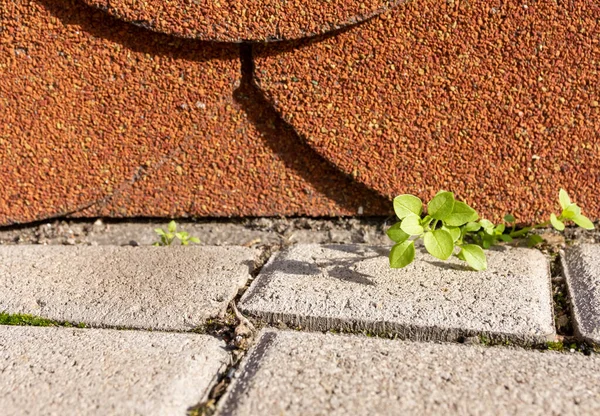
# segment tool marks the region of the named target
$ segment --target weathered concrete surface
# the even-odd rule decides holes
[[[451,344],[417,343],[360,337],[281,331],[264,331],[255,348],[250,351],[220,407],[219,416],[270,415],[385,415],[398,414],[503,415],[511,414],[544,415],[591,415],[600,413],[600,357],[504,348],[492,348]]]
[[[141,331],[89,330],[74,329],[0,326],[0,408],[4,416],[29,414],[42,415],[183,415],[188,408],[203,400],[220,371],[226,369],[229,359],[223,342],[206,335],[145,332]]]
[[[207,318],[222,315],[231,301],[250,276],[257,251],[240,247],[213,247],[201,246],[175,247],[55,246],[0,246],[0,311],[31,314],[61,321],[82,322],[94,326],[128,327],[170,330],[188,330],[204,323]]]
[[[488,250],[488,269],[485,273],[471,271],[455,258],[445,263],[419,251],[415,262],[403,269],[390,269],[387,256],[390,247],[373,247],[357,245],[298,245],[274,255],[241,299],[241,310],[272,323],[281,322],[314,330],[345,329],[392,333],[411,339],[433,339],[454,340],[475,334],[485,334],[491,337],[527,343],[553,339],[555,335],[548,263],[543,254],[536,250],[518,249]]]
[[[600,344],[600,245],[594,244],[584,244],[568,248],[561,258],[564,274],[566,279],[570,297],[575,329],[580,337],[585,340]]]

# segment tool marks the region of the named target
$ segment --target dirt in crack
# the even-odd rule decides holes
[[[232,381],[234,374],[238,369],[242,360],[254,342],[258,333],[262,326],[261,322],[253,322],[238,311],[237,305],[252,282],[258,275],[272,254],[278,247],[265,246],[255,260],[250,274],[252,278],[247,281],[245,286],[238,290],[235,298],[231,301],[223,318],[209,320],[198,332],[215,336],[225,341],[228,349],[231,354],[231,361],[227,368],[220,374],[215,385],[211,390],[206,400],[188,409],[187,416],[210,416],[216,412],[219,402],[223,397]]]

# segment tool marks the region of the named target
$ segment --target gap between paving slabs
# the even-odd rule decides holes
[[[208,386],[210,389],[207,400],[188,409],[189,414],[204,414],[206,409],[213,409],[217,399],[222,395],[241,359],[256,328],[239,313],[235,305],[248,286],[252,278],[256,276],[272,252],[268,247],[257,253],[254,259],[254,264],[250,272],[250,277],[245,281],[245,285],[237,290],[236,296],[228,303],[226,311],[222,317],[210,318],[200,326],[185,332],[211,335],[225,342],[227,346],[227,351],[231,358],[228,363],[215,377],[212,383]],[[85,328],[85,324],[75,324],[64,321],[58,321],[30,315],[0,313],[0,324],[16,326],[61,327],[70,327],[77,326]],[[181,332],[181,330],[174,329],[160,332]],[[160,251],[166,251],[173,250],[173,248],[161,248]],[[90,327],[89,331],[97,331]],[[12,245],[13,250],[18,248]],[[65,248],[58,246],[54,248]]]
[[[197,415],[211,414],[215,409],[220,398],[226,391],[235,371],[239,366],[241,358],[244,356],[249,344],[254,341],[253,334],[249,332],[246,328],[237,329],[239,323],[230,304],[226,314],[223,318],[209,320],[205,326],[199,330],[200,332],[214,335],[226,340],[232,349],[231,352],[233,358],[228,368],[221,373],[217,382],[211,390],[209,399],[195,406],[190,409],[190,414]],[[251,274],[252,278],[247,281],[245,287],[239,289],[236,297],[233,301],[236,305],[255,277],[260,274],[262,266],[273,252],[276,257],[279,246],[273,246],[271,247],[263,247],[261,254],[257,259],[255,268]],[[253,321],[254,325],[260,329],[263,324],[259,321]],[[487,344],[487,339],[483,336],[482,340]],[[363,332],[365,331],[352,330],[349,332]],[[382,251],[379,255],[387,254]],[[381,335],[391,335],[389,334],[378,334]]]

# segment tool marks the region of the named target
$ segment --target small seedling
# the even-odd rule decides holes
[[[528,238],[528,246],[535,246],[544,240],[538,235],[529,233],[534,229],[551,225],[560,232],[565,229],[564,221],[571,221],[584,229],[594,229],[593,223],[586,217],[581,214],[581,209],[571,201],[566,191],[561,188],[559,198],[562,211],[560,215],[551,214],[549,221],[517,230],[515,217],[509,214],[504,217],[505,224],[496,225],[489,220],[481,219],[476,211],[465,203],[456,200],[453,193],[441,190],[427,205],[427,213],[423,216],[423,203],[418,197],[408,194],[400,195],[394,199],[394,210],[400,221],[388,229],[387,234],[396,244],[392,248],[389,255],[390,267],[395,268],[402,268],[413,262],[415,255],[415,241],[421,238],[427,251],[432,255],[442,260],[446,260],[453,255],[466,262],[473,269],[478,271],[487,269],[487,262],[484,250],[501,242],[511,242],[516,238]]]
[[[190,243],[194,243],[198,244],[201,241],[196,237],[191,237],[188,232],[182,231],[177,232],[177,225],[173,219],[168,225],[166,231],[161,228],[158,228],[153,231],[160,237],[160,241],[154,243],[153,246],[170,246],[176,238],[181,241],[181,245],[187,246]]]

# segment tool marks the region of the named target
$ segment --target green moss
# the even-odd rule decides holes
[[[562,342],[558,341],[556,342],[550,341],[552,342],[547,342],[546,345],[548,350],[557,351],[563,351],[565,347]]]
[[[11,314],[3,312],[0,312],[0,325],[9,325],[32,326],[42,326],[46,327],[51,326],[59,326],[58,322],[43,318],[25,314]]]
[[[60,322],[36,316],[25,314],[12,314],[4,312],[0,312],[0,325],[25,326],[32,326],[51,327],[56,326],[69,327],[86,328],[86,324],[83,323],[73,324],[69,322]]]
[[[478,335],[479,340],[481,344],[486,346],[490,346],[492,343],[489,337],[485,336],[487,335],[479,334],[481,335]]]

